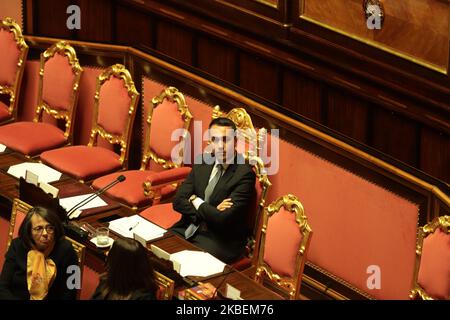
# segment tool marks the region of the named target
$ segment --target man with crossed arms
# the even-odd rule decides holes
[[[255,191],[255,174],[250,165],[245,163],[244,157],[236,152],[236,127],[233,121],[227,118],[216,118],[209,124],[209,140],[211,152],[202,154],[201,159],[196,159],[192,170],[177,192],[173,204],[173,209],[182,214],[182,218],[172,226],[171,230],[185,238],[197,246],[205,250],[224,262],[229,263],[235,261],[243,256],[247,239],[249,232],[247,224],[248,217]]]

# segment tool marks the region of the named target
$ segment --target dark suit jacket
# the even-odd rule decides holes
[[[6,254],[5,260],[0,278],[0,300],[29,300],[29,295],[26,276],[27,270],[27,258],[28,250],[20,238],[16,238],[12,242]],[[77,289],[69,290],[66,283],[68,278],[71,274],[66,272],[69,265],[78,265],[78,261],[77,256],[70,241],[63,239],[56,243],[53,250],[49,256],[56,264],[57,272],[56,277],[50,288],[46,299],[51,300],[76,300]]]
[[[218,182],[210,198],[208,203],[204,202],[197,211],[189,201],[190,196],[194,194],[203,199],[214,164],[194,164],[192,171],[178,190],[173,203],[173,208],[182,214],[182,218],[170,229],[184,237],[184,232],[191,222],[203,225],[190,240],[192,242],[223,261],[229,263],[243,255],[249,231],[247,224],[249,210],[255,190],[255,174],[249,164],[237,164],[244,162],[241,155],[237,155],[233,164],[229,166]],[[216,207],[226,198],[232,198],[233,207],[220,212]]]

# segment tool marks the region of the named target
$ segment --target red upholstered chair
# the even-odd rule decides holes
[[[152,99],[147,114],[146,122],[147,128],[145,138],[143,155],[140,170],[130,170],[118,173],[114,173],[95,179],[91,185],[96,189],[100,189],[116,179],[120,175],[124,175],[127,180],[116,185],[107,191],[107,195],[135,209],[153,204],[157,204],[162,198],[166,198],[174,193],[179,182],[183,180],[190,173],[190,168],[182,168],[185,140],[188,132],[192,116],[188,108],[183,94],[173,87],[167,87],[160,94]],[[182,141],[172,141],[171,136],[177,129]],[[176,159],[172,159],[172,150],[176,150]],[[160,187],[154,190],[152,185],[156,183]],[[145,195],[142,187],[145,182],[146,188]],[[165,186],[161,187],[164,182]]]
[[[6,18],[0,21],[0,95],[9,95],[9,105],[0,100],[0,124],[3,124],[14,121],[17,117],[17,109],[23,72],[25,67],[25,62],[28,51],[28,46],[25,42],[20,26],[15,21],[10,18]]]
[[[279,198],[264,209],[263,222],[259,233],[258,248],[258,257],[256,267],[255,280],[262,284],[267,281],[281,291],[289,296],[289,299],[298,299],[300,292],[300,288],[304,266],[306,260],[312,233],[311,229],[307,222],[303,207],[299,200],[293,195],[289,194]]]
[[[420,298],[426,300],[440,299],[445,300],[450,300],[450,236],[449,232],[450,222],[450,216],[441,216],[434,219],[431,223],[419,228],[418,233],[418,237],[416,249],[416,258],[415,269],[410,297],[412,299]]]
[[[226,116],[235,122],[239,133],[244,139],[240,140],[245,144],[239,151],[246,156],[247,160],[254,168],[257,178],[255,182],[255,186],[256,192],[255,197],[252,201],[253,205],[252,210],[249,215],[248,226],[250,237],[248,242],[247,255],[232,265],[240,271],[250,266],[252,262],[253,249],[262,210],[264,206],[266,196],[268,189],[271,184],[264,169],[264,165],[261,159],[255,155],[262,144],[266,132],[264,128],[260,129],[257,134],[254,128],[249,115],[243,108],[235,108],[225,115],[217,105],[213,110],[212,119],[222,116]],[[152,206],[143,211],[139,214],[143,217],[157,224],[166,229],[170,227],[180,219],[181,215],[172,209],[172,203],[165,203]],[[154,189],[164,187],[168,182],[161,177],[159,180],[162,184],[154,184]],[[190,171],[186,171],[186,176],[189,172]]]
[[[43,151],[63,146],[72,142],[73,121],[78,97],[78,85],[81,77],[82,69],[79,64],[75,51],[69,44],[64,41],[60,41],[52,46],[41,54],[38,96],[38,103],[36,109],[36,113],[33,121],[16,122],[0,127],[0,143],[4,144],[10,148],[15,150],[27,156],[34,156],[39,154]],[[49,115],[56,119],[62,119],[65,123],[64,131],[55,125],[48,123],[42,121],[44,111]]]
[[[127,167],[129,149],[129,145],[136,107],[139,95],[129,72],[122,64],[115,64],[104,71],[97,79],[96,91],[94,99],[94,107],[93,124],[89,142],[87,146],[81,145],[67,147],[43,152],[40,157],[42,162],[83,182]],[[112,146],[120,145],[120,155],[111,150],[98,145],[99,136]]]

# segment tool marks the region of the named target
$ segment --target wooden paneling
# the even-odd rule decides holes
[[[448,134],[443,133],[427,128],[421,128],[420,147],[420,169],[436,177],[445,181],[450,181],[450,138]]]
[[[236,82],[237,78],[237,60],[238,56],[237,54],[238,50],[230,46],[209,38],[199,37],[197,44],[197,67],[217,77],[232,83]]]
[[[346,135],[367,144],[368,132],[368,103],[353,96],[349,92],[342,90],[330,88],[327,95],[326,125],[331,128],[336,130]]]
[[[257,56],[245,53],[241,53],[240,58],[240,76],[239,74],[240,81],[239,86],[257,95],[269,100],[279,103],[279,67],[275,64],[265,60]]]
[[[157,32],[156,49],[167,55],[171,57],[187,64],[192,64],[192,55],[193,37],[193,33],[185,28],[183,28],[165,21],[159,21],[157,25]]]
[[[417,123],[413,121],[381,108],[373,109],[373,147],[402,161],[413,166],[418,166],[418,154],[419,150],[418,137],[418,127]]]
[[[318,122],[322,122],[322,112],[321,108],[322,100],[322,87],[320,83],[309,78],[305,77],[298,73],[286,70],[283,74],[283,101],[282,106],[296,113]]]
[[[53,1],[51,0],[40,0],[33,3],[35,11],[34,14],[34,29],[36,33],[40,35],[68,39],[72,38],[75,32],[68,29],[66,23],[69,16],[66,12],[68,6],[74,3],[70,0]]]
[[[445,69],[447,65],[449,34],[449,5],[447,1],[424,0],[384,1],[385,19],[381,29],[375,31],[367,28],[365,17],[362,11],[362,1],[358,0],[305,0],[305,16],[313,19],[330,27],[377,44],[435,65]]]
[[[119,4],[115,11],[116,31],[116,41],[121,44],[134,45],[143,45],[148,47],[152,47],[152,31],[151,16],[136,10],[130,9]]]
[[[81,28],[78,32],[78,39],[87,41],[112,42],[112,31],[113,27],[112,22],[112,12],[113,10],[111,0],[79,0],[81,12]]]

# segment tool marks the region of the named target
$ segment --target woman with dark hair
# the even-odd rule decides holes
[[[154,279],[154,271],[149,259],[147,251],[138,241],[130,238],[120,238],[115,240],[107,258],[106,269],[106,273],[100,277],[100,283],[92,297],[95,300],[155,300],[156,296],[157,286]]]
[[[30,209],[20,227],[18,238],[13,240],[5,256],[5,260],[0,278],[0,299],[17,300],[68,299],[76,299],[77,290],[69,288],[67,279],[72,275],[67,272],[69,266],[78,265],[78,259],[70,241],[65,238],[62,224],[58,216],[53,212],[45,208],[36,206]]]

